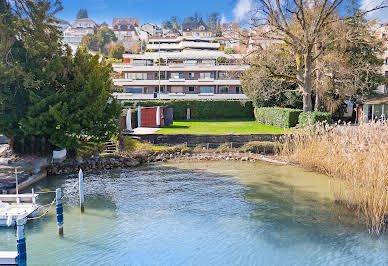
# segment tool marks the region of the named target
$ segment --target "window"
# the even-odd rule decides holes
[[[165,78],[165,73],[164,72],[160,72],[160,79],[166,79]],[[155,80],[158,80],[159,79],[158,76],[158,72],[156,72],[155,75]]]
[[[195,74],[191,72],[189,72],[188,75],[189,78],[194,78],[195,76]]]
[[[200,79],[214,79],[214,74],[213,72],[211,73],[200,73]]]
[[[189,92],[194,92],[195,91],[195,87],[190,86],[189,88]]]
[[[385,77],[388,78],[388,71],[385,71]]]
[[[138,80],[147,80],[147,73],[124,73],[124,77],[125,79]]]
[[[219,93],[228,93],[228,87],[220,87],[219,89]]]
[[[143,93],[143,88],[141,87],[125,87],[125,92],[128,93]]]
[[[224,80],[228,78],[228,74],[225,72],[220,72],[219,75],[219,79]]]
[[[388,57],[386,58],[385,59],[385,64],[388,65]]]
[[[214,87],[200,87],[200,93],[214,93]]]
[[[241,91],[240,87],[237,86],[236,88],[236,92],[237,94],[241,93]]]
[[[183,79],[183,73],[171,73],[171,79]]]

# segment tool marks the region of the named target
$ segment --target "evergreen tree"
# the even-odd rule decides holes
[[[88,13],[87,9],[80,9],[77,14],[77,19],[89,18],[88,17]]]

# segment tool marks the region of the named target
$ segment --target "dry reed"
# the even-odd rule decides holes
[[[383,125],[379,123],[371,122],[360,126],[340,125],[329,125],[322,123],[300,130],[288,135],[284,139],[284,144],[280,152],[291,161],[333,177],[339,178],[340,181],[333,182],[333,189],[336,200],[351,208],[359,211],[365,219],[369,231],[380,235],[387,229],[388,213],[388,124]]]

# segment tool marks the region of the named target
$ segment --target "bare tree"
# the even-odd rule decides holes
[[[333,28],[336,22],[343,21],[349,18],[339,16],[337,10],[346,3],[344,0],[281,0],[256,0],[255,8],[252,13],[251,21],[257,38],[265,40],[279,41],[288,45],[296,63],[296,71],[295,80],[299,88],[303,95],[303,111],[312,111],[312,91],[314,84],[314,77],[317,65],[316,61],[323,56],[324,52],[334,43],[340,40],[344,36],[339,36]],[[374,9],[385,8],[385,3],[383,2]],[[284,76],[285,79],[294,78],[289,76]],[[283,76],[279,72],[278,77]]]

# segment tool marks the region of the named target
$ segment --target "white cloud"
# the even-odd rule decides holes
[[[247,20],[247,18],[245,16],[252,10],[253,4],[252,0],[238,0],[238,2],[233,10],[234,17],[235,21],[241,22],[242,21]]]
[[[388,8],[385,8],[381,9],[368,13],[367,17],[370,19],[376,19],[380,21],[381,22],[388,22]],[[388,5],[388,2],[383,0],[361,0],[360,4],[360,8],[363,10],[370,10],[380,5],[385,2],[385,5]]]

